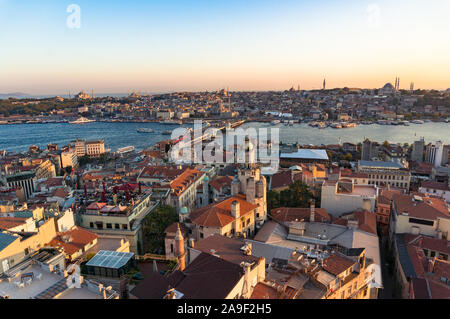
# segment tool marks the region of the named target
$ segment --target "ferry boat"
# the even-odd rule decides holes
[[[161,134],[164,135],[171,135],[172,133],[172,131],[168,130],[163,131]]]
[[[84,117],[81,117],[77,119],[77,120],[69,122],[69,124],[84,124],[88,123],[95,122],[95,120],[91,120]]]
[[[171,125],[181,125],[184,123],[181,121],[170,120],[166,120],[162,122],[162,124]]]
[[[330,127],[336,129],[341,129],[342,127],[343,126],[339,123],[334,123],[330,124]]]
[[[424,124],[425,122],[421,120],[413,120],[412,123],[417,124]]]
[[[341,123],[343,129],[344,128],[353,128],[357,126],[356,123],[349,123],[343,122],[345,123]]]
[[[289,120],[289,126],[293,126],[294,122],[292,119],[290,122]]]
[[[138,128],[137,131],[139,133],[154,133],[154,130],[150,128]]]
[[[117,151],[117,153],[121,155],[129,153],[134,151],[135,149],[135,147],[133,146],[126,146],[128,147],[119,148]]]
[[[281,123],[281,121],[279,120],[274,120],[271,122],[273,125],[277,125]]]

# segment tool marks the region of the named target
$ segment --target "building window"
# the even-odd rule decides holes
[[[202,238],[203,240],[204,237],[203,233],[200,233],[200,238]]]
[[[126,230],[128,229],[128,225],[127,224],[123,224],[122,227],[125,231]]]
[[[172,243],[170,246],[171,253],[175,252],[174,251],[174,247]]]
[[[94,223],[92,222],[90,222],[90,228],[94,228]]]
[[[115,229],[120,229],[120,225],[119,224],[115,224]]]
[[[108,223],[106,225],[107,230],[108,229],[112,229],[112,224]]]

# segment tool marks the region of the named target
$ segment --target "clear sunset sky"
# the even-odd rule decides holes
[[[19,91],[34,94],[64,94],[81,90],[94,90],[99,93],[125,93],[131,90],[153,92],[188,90],[215,90],[225,87],[235,90],[281,90],[300,85],[302,89],[320,88],[325,76],[329,87],[354,87],[377,88],[394,81],[396,76],[401,77],[401,88],[408,88],[411,81],[418,88],[446,89],[450,86],[450,0],[393,0],[389,1],[341,0],[161,0],[157,1],[81,0],[0,0],[0,93]],[[67,28],[67,7],[74,3],[81,7],[81,29]]]

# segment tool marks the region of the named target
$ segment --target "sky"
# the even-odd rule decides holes
[[[369,0],[182,0],[139,1],[99,0],[0,0],[0,93],[21,92],[32,94],[65,94],[82,90],[106,93],[192,91],[216,90],[227,87],[231,90],[283,90],[292,87],[304,89],[318,89],[326,77],[328,88],[347,87],[378,88],[400,76],[400,87],[407,89],[412,81],[418,89],[445,89],[450,87],[450,1],[446,0]],[[67,11],[74,3],[80,11]]]

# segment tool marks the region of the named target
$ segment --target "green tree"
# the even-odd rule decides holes
[[[317,200],[314,195],[306,184],[301,181],[297,181],[290,185],[289,188],[282,191],[278,193],[271,191],[268,194],[268,208],[269,210],[280,207],[309,207],[310,203],[310,200]]]
[[[176,209],[170,206],[159,206],[156,210],[152,212],[146,217],[143,228],[144,238],[144,251],[148,253],[155,253],[160,254],[164,253],[164,240],[165,236],[164,233],[166,228],[175,222],[179,222],[179,217]]]

